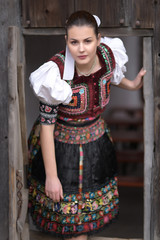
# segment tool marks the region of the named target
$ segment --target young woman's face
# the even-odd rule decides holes
[[[93,27],[87,26],[72,26],[68,31],[68,38],[66,38],[66,41],[71,54],[75,61],[78,65],[87,65],[94,61],[96,55],[97,47],[100,43],[100,35],[98,36],[98,40],[97,38],[94,31]]]

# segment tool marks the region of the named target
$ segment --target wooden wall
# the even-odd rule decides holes
[[[102,34],[110,36],[139,36],[144,37],[144,50],[145,62],[148,68],[148,74],[146,78],[147,82],[145,86],[145,116],[146,120],[145,125],[145,140],[146,144],[145,175],[145,211],[146,212],[144,222],[145,222],[144,233],[145,240],[160,239],[160,168],[160,90],[160,40],[160,23],[159,19],[160,13],[160,0],[78,0],[66,0],[62,10],[62,1],[54,0],[54,5],[50,6],[50,1],[42,0],[37,0],[31,1],[23,0],[23,31],[25,35],[64,34],[65,21],[71,12],[82,9],[87,10],[93,14],[100,16],[102,22],[100,30]],[[150,87],[154,86],[154,92],[150,91],[150,95],[148,95],[148,86]],[[153,132],[153,125],[154,127],[154,136],[151,136],[150,131]],[[154,106],[154,109],[149,110],[149,106]],[[150,125],[148,119],[152,119]],[[153,84],[150,78],[152,76]],[[151,55],[150,59],[146,58]],[[54,15],[54,10],[57,13]],[[147,50],[147,45],[150,48]],[[54,28],[51,31],[50,28]],[[153,152],[153,146],[155,147]]]
[[[160,83],[159,85],[160,77],[160,23],[159,19],[160,15],[160,0],[78,0],[66,0],[62,10],[61,0],[54,0],[54,5],[55,9],[50,6],[50,1],[40,0],[29,1],[23,0],[23,33],[27,35],[64,34],[65,21],[71,12],[82,9],[87,10],[93,14],[100,16],[102,22],[100,30],[102,34],[110,36],[139,36],[144,37],[144,48],[145,62],[148,68],[148,74],[146,78],[147,82],[145,86],[145,119],[146,117],[145,128],[146,155],[145,164],[145,204],[144,234],[145,240],[160,239],[160,159]],[[151,90],[149,96],[148,86],[154,88],[153,95]],[[153,131],[154,126],[154,136],[151,136],[150,131]],[[154,110],[149,108],[149,106],[154,106]],[[56,12],[55,17],[53,14],[56,8]],[[148,118],[152,121],[149,125]],[[150,59],[146,58],[151,55]],[[149,48],[147,51],[147,45]],[[152,84],[151,76],[153,80]]]
[[[8,240],[9,238],[9,181],[9,168],[8,145],[8,26],[13,25],[20,26],[20,10],[19,1],[15,0],[9,1],[11,0],[0,0],[0,47],[0,104],[0,160],[0,181],[1,185],[0,190],[0,238],[4,240]]]
[[[154,13],[155,1],[149,0],[111,0],[74,0],[56,0],[52,1],[48,0],[23,0],[23,26],[32,28],[53,27],[64,27],[65,21],[72,12],[79,10],[86,10],[101,17],[102,22],[101,27],[123,27],[142,28],[140,29],[149,28],[153,28],[154,22]]]
[[[8,27],[11,25],[18,26],[22,30],[23,34],[36,34],[40,35],[55,34],[54,29],[56,29],[56,34],[64,34],[64,29],[65,21],[72,12],[76,10],[84,9],[100,16],[102,21],[101,29],[104,33],[108,33],[110,36],[115,35],[123,36],[134,35],[145,37],[150,37],[153,56],[152,55],[153,65],[154,105],[153,117],[154,121],[154,158],[149,160],[152,161],[150,172],[151,174],[151,190],[148,194],[151,198],[150,204],[151,214],[149,234],[145,238],[145,240],[156,240],[160,239],[160,154],[160,75],[160,23],[159,19],[160,13],[160,0],[74,0],[11,0],[0,0],[0,7],[1,11],[0,18],[0,44],[1,48],[0,61],[0,123],[0,150],[1,154],[0,163],[0,180],[1,184],[0,199],[0,233],[3,240],[16,240],[9,236],[9,199],[12,201],[9,197],[9,174],[8,131],[8,122],[9,118],[8,111],[9,106],[8,95],[8,63],[7,59],[8,51]],[[16,226],[16,222],[13,227],[14,229]],[[20,49],[23,51],[23,45]]]

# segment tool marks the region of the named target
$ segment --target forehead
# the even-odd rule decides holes
[[[87,25],[83,26],[72,26],[72,27],[68,29],[68,38],[71,39],[69,38],[78,39],[85,39],[91,37],[96,37],[95,34],[93,27],[89,26],[85,26]]]

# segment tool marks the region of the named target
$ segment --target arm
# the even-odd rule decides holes
[[[57,169],[55,155],[55,150],[53,134],[54,128],[55,125],[53,124],[51,125],[41,125],[40,135],[42,152],[44,163],[46,175],[45,190],[47,196],[51,198],[54,202],[59,202],[62,198],[63,200],[63,193],[62,186],[58,178],[57,173]]]
[[[146,70],[144,70],[143,67],[137,75],[136,77],[133,81],[126,79],[128,78],[123,78],[120,83],[120,84],[116,86],[129,90],[137,90],[142,87],[143,83],[143,77],[146,73]]]

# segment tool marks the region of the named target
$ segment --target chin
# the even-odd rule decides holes
[[[81,60],[77,59],[79,60],[75,62],[80,65],[88,64],[89,62],[89,61],[85,59]]]

